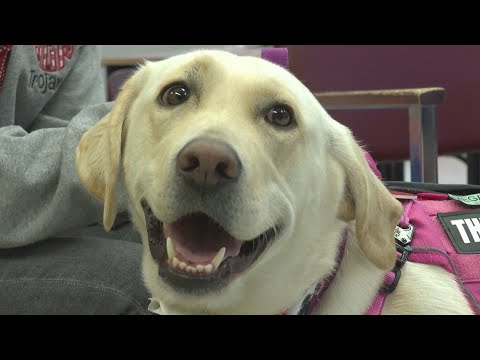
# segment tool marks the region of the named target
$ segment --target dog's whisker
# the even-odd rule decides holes
[[[136,235],[136,231],[134,227],[132,226],[125,235],[124,238],[126,240],[131,241],[135,236]]]

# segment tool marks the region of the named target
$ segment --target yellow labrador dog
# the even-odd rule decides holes
[[[127,191],[133,221],[143,240],[143,273],[145,283],[156,303],[155,312],[167,314],[280,314],[302,302],[306,292],[334,272],[344,233],[347,238],[343,257],[334,279],[313,310],[313,314],[362,314],[367,310],[383,282],[385,272],[393,267],[396,257],[393,233],[403,209],[368,167],[362,151],[348,129],[330,117],[307,88],[285,69],[259,58],[239,56],[220,51],[202,50],[143,65],[125,84],[110,113],[84,134],[77,149],[77,170],[82,183],[93,194],[104,202],[104,227],[110,230],[116,214],[116,186],[120,176]],[[384,309],[385,314],[471,313],[468,303],[451,275],[437,267],[408,263],[402,271],[402,278],[395,292],[388,297]]]

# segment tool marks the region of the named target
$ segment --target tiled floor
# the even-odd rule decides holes
[[[453,157],[447,156],[440,156],[438,160],[438,165],[439,183],[444,184],[467,184],[467,168],[465,163],[458,159]],[[410,162],[405,162],[405,180],[410,182]]]

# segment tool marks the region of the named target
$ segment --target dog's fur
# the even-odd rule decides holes
[[[285,69],[259,58],[238,56],[225,52],[204,50],[177,56],[158,62],[147,62],[126,82],[110,113],[84,134],[77,149],[77,168],[80,179],[88,190],[104,202],[104,225],[107,230],[111,228],[116,212],[116,186],[120,175],[128,195],[133,222],[144,240],[143,273],[147,289],[173,313],[204,314],[274,314],[286,309],[301,298],[308,287],[329,275],[333,268],[344,228],[350,229],[345,254],[336,278],[315,309],[315,314],[362,314],[368,308],[382,282],[385,271],[393,267],[396,256],[393,235],[394,228],[402,213],[402,208],[368,167],[361,149],[348,129],[330,117],[307,88]],[[283,222],[283,232],[249,269],[240,274],[223,290],[202,295],[184,294],[174,291],[159,278],[156,265],[149,250],[144,214],[140,202],[143,197],[147,199],[156,217],[168,223],[190,211],[206,211],[237,239],[252,239],[276,223]],[[204,135],[221,139],[234,148],[242,162],[244,176],[226,192],[220,191],[203,203],[196,200],[176,174],[174,161],[181,148],[191,140]],[[407,263],[402,271],[402,278],[395,292],[387,297],[384,314],[422,314],[471,313],[468,303],[452,276],[438,267]],[[158,97],[164,87],[177,81],[186,81],[194,91],[192,97],[180,106],[166,107],[159,104]],[[297,126],[290,129],[276,128],[263,119],[263,111],[277,103],[287,104],[294,110]]]

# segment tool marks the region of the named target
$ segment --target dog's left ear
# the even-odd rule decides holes
[[[330,148],[334,157],[342,166],[346,174],[345,195],[340,207],[338,217],[346,222],[355,219],[356,238],[362,250],[372,263],[381,269],[388,270],[393,268],[396,258],[396,253],[394,235],[394,230],[402,214],[402,206],[391,194],[370,168],[368,164],[363,151],[354,138],[350,130],[341,124],[336,124],[334,134],[331,138]]]
[[[136,97],[138,92],[136,84],[137,80],[135,74],[125,83],[113,105],[111,112],[106,115],[97,123],[86,132],[82,136],[76,150],[76,166],[77,172],[82,183],[90,193],[104,202],[103,224],[106,230],[110,230],[115,220],[117,207],[116,196],[116,188],[120,165],[122,148],[122,134],[123,124],[132,103]]]

